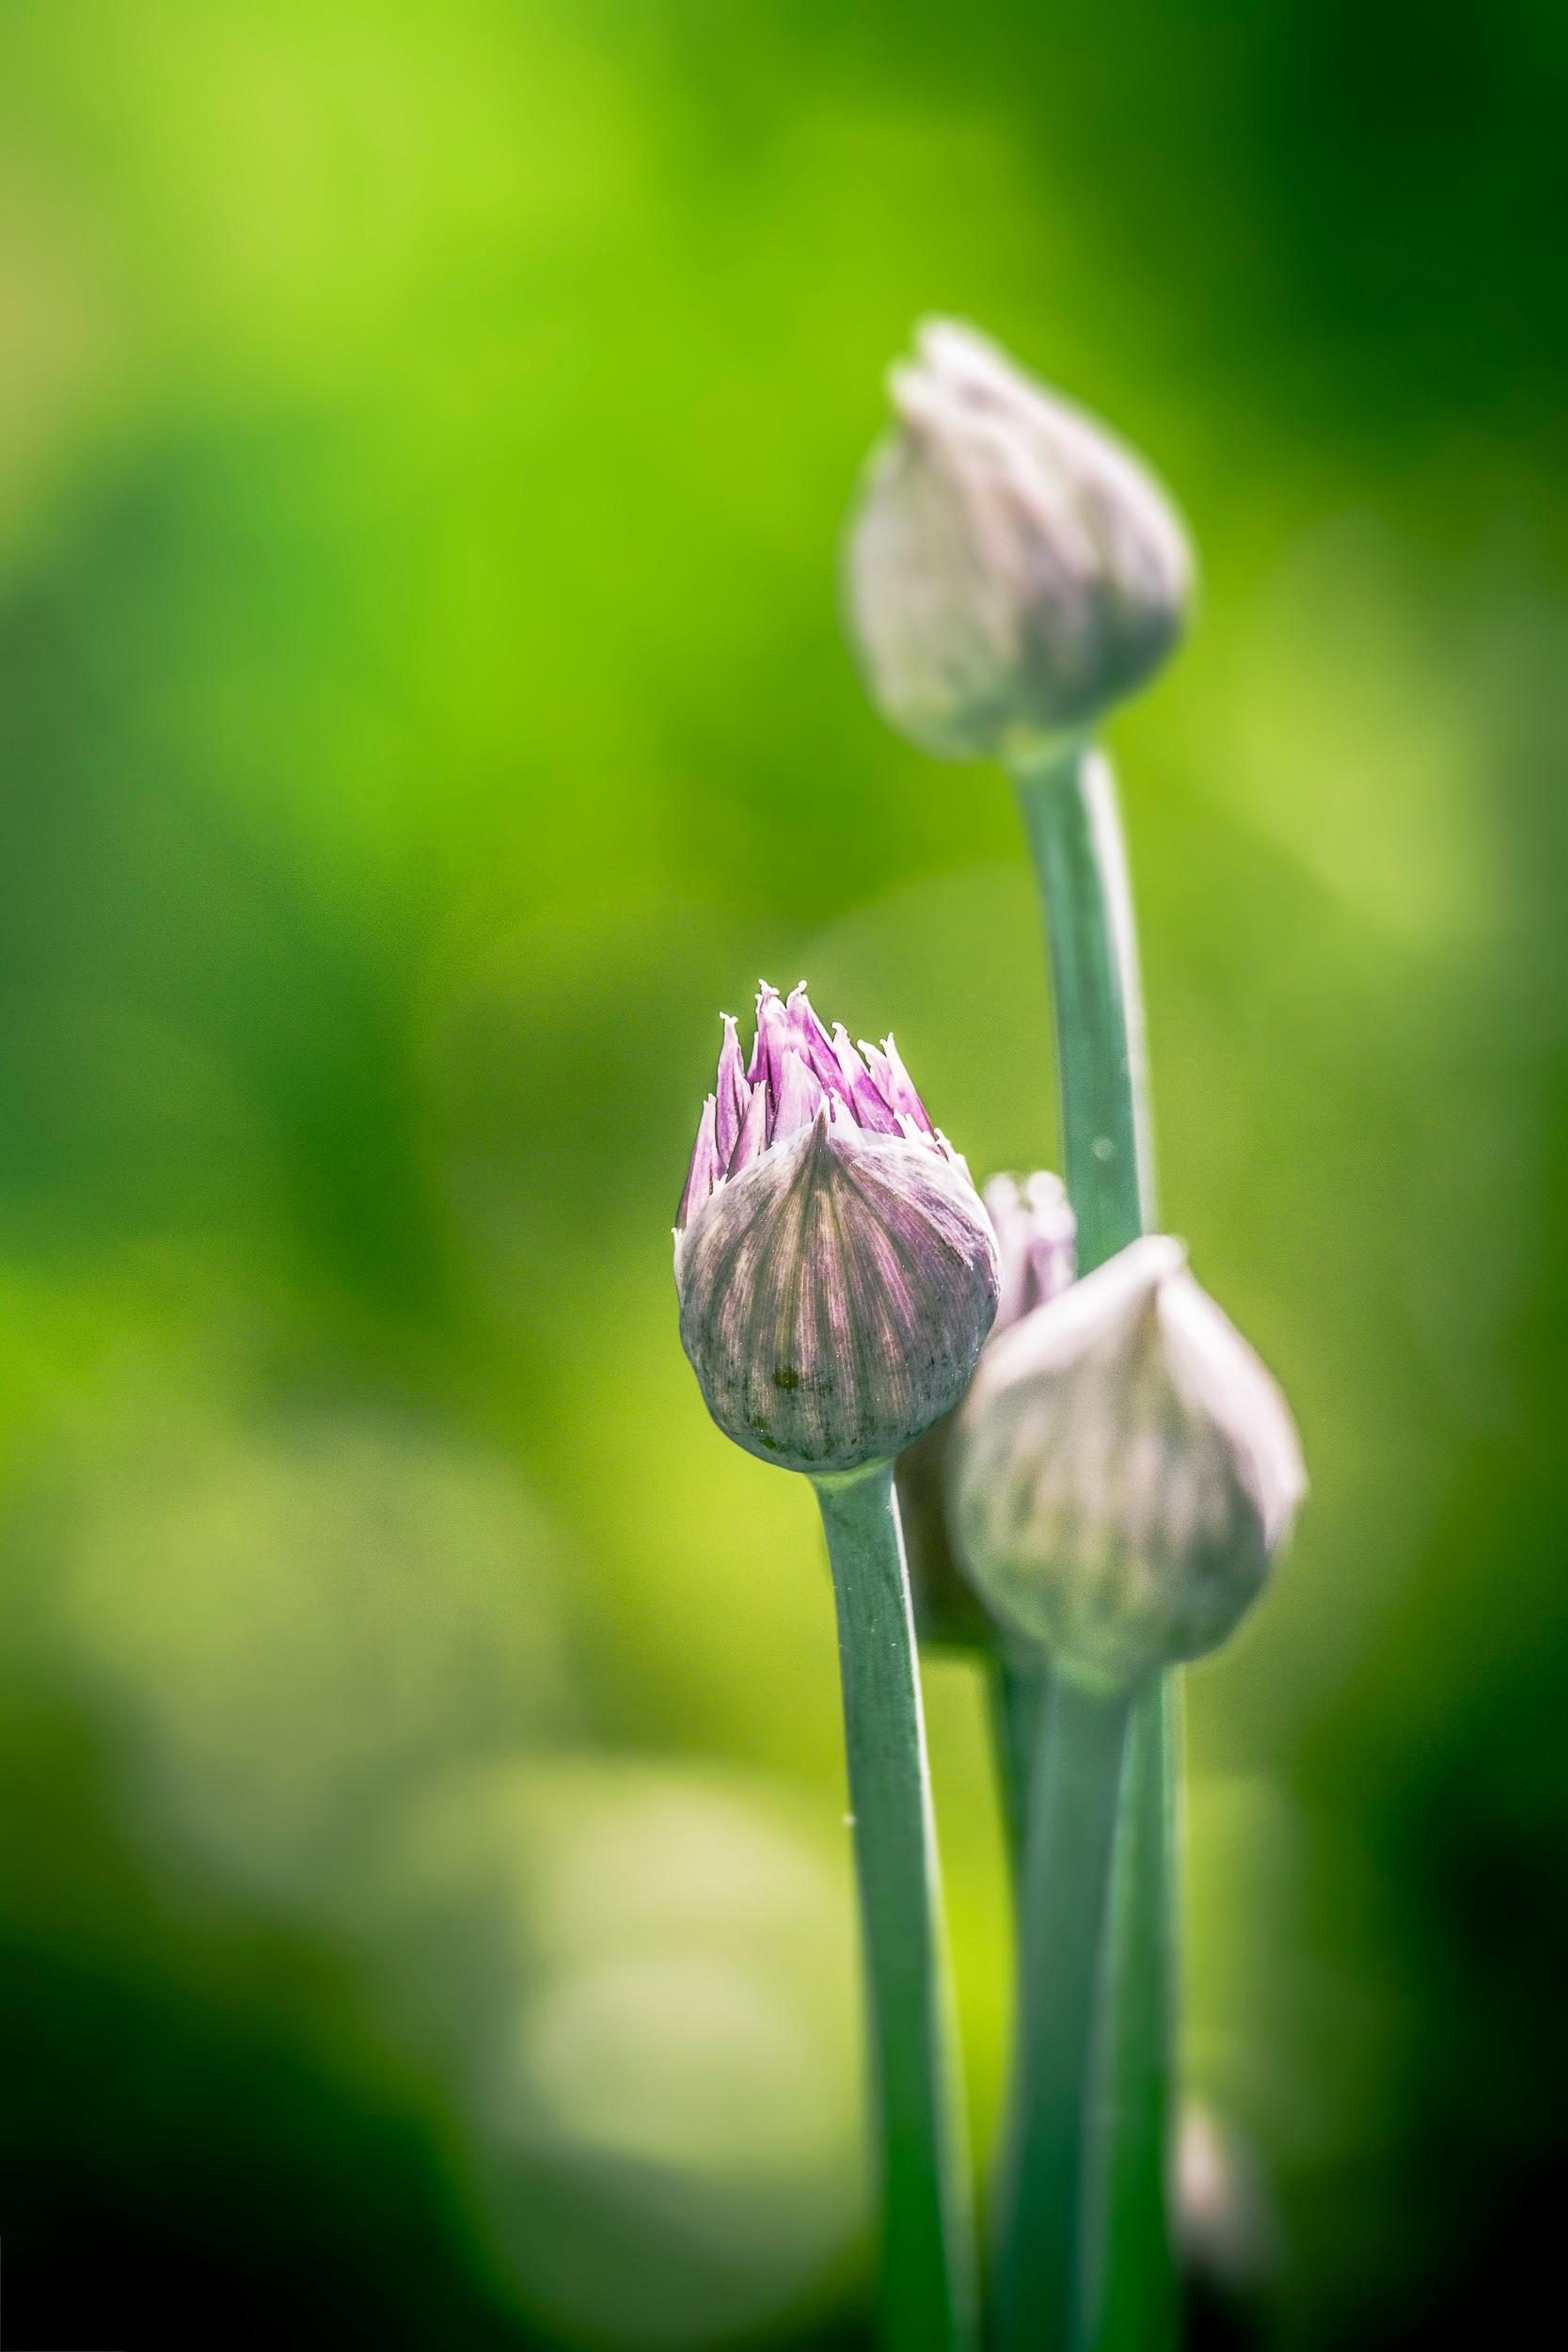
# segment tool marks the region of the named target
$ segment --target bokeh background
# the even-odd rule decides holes
[[[1342,2347],[1494,2340],[1501,2307],[1556,2262],[1551,2193],[1568,2084],[1568,1721],[1564,722],[1568,720],[1568,290],[1560,264],[1562,15],[1540,0],[1445,0],[1423,14],[1338,0],[944,8],[929,0],[4,0],[0,35],[0,2212],[8,2343],[610,2351],[862,2344],[867,2306],[855,1989],[831,1604],[807,1490],[731,1450],[707,1424],[676,1342],[667,1232],[719,1027],[764,972],[866,1033],[893,1025],[931,1105],[981,1171],[1052,1154],[1042,962],[1021,845],[998,778],[921,760],[867,710],[840,641],[834,548],[890,360],[922,310],[968,315],[1121,426],[1176,485],[1205,559],[1202,626],[1170,675],[1116,730],[1142,913],[1166,1218],[1298,1404],[1316,1488],[1289,1574],[1231,1652],[1191,1677],[1190,2077],[1269,2209],[1270,2341]],[[978,1690],[961,1663],[935,1662],[928,1695],[978,2135],[990,2131],[1006,2022],[1006,1909]]]

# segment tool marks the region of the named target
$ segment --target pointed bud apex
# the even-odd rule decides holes
[[[727,1164],[735,1151],[749,1097],[734,1016],[723,1016],[724,1042],[720,1056],[716,1094],[716,1148],[719,1160]]]
[[[705,1109],[677,1230],[675,1262],[683,1343],[716,1422],[747,1451],[784,1466],[825,1474],[893,1457],[962,1396],[995,1310],[998,1276],[993,1232],[967,1173],[939,1142],[901,1064],[879,1076],[824,1031],[800,988],[785,1004],[769,989],[758,998],[758,1048],[737,1081],[727,1035],[720,1078],[743,1089],[735,1149],[727,1165],[718,1164],[719,1127],[712,1097]]]
[[[1027,740],[1081,734],[1155,673],[1180,633],[1190,599],[1191,560],[1183,531],[1164,493],[1144,468],[1100,426],[1019,370],[995,347],[963,326],[931,321],[918,332],[916,359],[894,372],[891,389],[900,429],[876,456],[851,530],[847,565],[853,632],[872,694],[890,723],[927,750],[946,757],[999,756]]]
[[[924,1639],[963,1646],[986,1646],[994,1639],[990,1620],[953,1556],[947,1523],[947,1485],[955,1417],[950,1415],[928,1430],[898,1459],[897,1486],[917,1624]],[[1000,1271],[999,1307],[986,1348],[994,1348],[1002,1332],[1055,1295],[1074,1279],[1076,1224],[1061,1181],[1041,1170],[1021,1180],[1001,1174],[986,1184],[983,1197],[997,1238]]]
[[[1305,1491],[1305,1476],[1291,1416],[1272,1376],[1189,1272],[1179,1243],[1149,1236],[1123,1251],[1013,1327],[987,1352],[958,1422],[952,1468],[950,1518],[959,1553],[984,1599],[1006,1628],[1049,1649],[1059,1672],[1105,1692],[1126,1689],[1156,1666],[1198,1657],[1224,1641],[1260,1589]]]

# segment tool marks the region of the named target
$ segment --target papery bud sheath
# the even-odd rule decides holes
[[[852,635],[873,696],[891,723],[925,749],[945,757],[1008,756],[1030,741],[1079,735],[1154,674],[1181,632],[1190,596],[1192,564],[1183,530],[1165,494],[1144,467],[1103,428],[1015,366],[1001,351],[968,327],[936,320],[919,330],[915,358],[894,371],[890,385],[897,429],[874,458],[848,538],[847,588]]]
[[[1006,1627],[1049,1651],[1056,1669],[1095,1691],[1125,1691],[1157,1666],[1198,1657],[1224,1641],[1262,1586],[1306,1488],[1299,1446],[1289,1410],[1272,1376],[1189,1272],[1180,1244],[1156,1235],[1137,1242],[1016,1326],[988,1351],[958,1421],[953,1469],[951,1518],[958,1552],[975,1585]]]

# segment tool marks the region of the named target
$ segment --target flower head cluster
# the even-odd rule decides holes
[[[1190,598],[1192,564],[1184,533],[1166,495],[1144,467],[1103,428],[1020,370],[995,346],[966,326],[936,320],[920,328],[914,360],[895,370],[890,386],[898,429],[875,457],[847,546],[848,596],[855,638],[873,695],[890,722],[927,750],[950,757],[1001,756],[1034,740],[1079,734],[1153,675],[1180,635]]]
[[[994,1237],[965,1165],[929,1118],[892,1041],[855,1048],[841,1025],[829,1033],[800,985],[785,1001],[766,983],[759,993],[753,1050],[743,1057],[734,1020],[726,1018],[715,1089],[706,1101],[677,1217],[675,1261],[683,1342],[715,1421],[749,1452],[790,1467],[828,1474],[891,1458],[961,1396],[995,1311],[998,1278]]]
[[[819,1116],[876,1135],[897,1137],[938,1152],[957,1166],[964,1165],[931,1121],[911,1080],[891,1034],[879,1048],[863,1041],[857,1050],[841,1023],[829,1034],[809,1002],[804,981],[785,998],[765,981],[757,996],[755,1038],[749,1062],[742,1057],[735,1017],[725,1014],[715,1091],[706,1098],[691,1163],[676,1216],[676,1232],[684,1232],[702,1205],[719,1186],[737,1176],[767,1150],[811,1124]]]

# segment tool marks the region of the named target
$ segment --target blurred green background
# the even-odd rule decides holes
[[[1568,1616],[1560,1600],[1566,1495],[1568,299],[1560,249],[1563,16],[1539,0],[1393,7],[1132,0],[1100,10],[908,0],[3,0],[0,59],[0,2205],[10,2343],[67,2346],[676,2347],[860,2344],[867,2297],[855,1990],[831,1606],[808,1494],[714,1433],[677,1347],[667,1232],[724,1009],[802,974],[856,1035],[893,1025],[929,1104],[982,1172],[1052,1154],[1042,963],[1022,853],[999,779],[922,761],[867,710],[836,625],[835,541],[891,359],[922,310],[967,315],[1123,428],[1177,488],[1203,550],[1205,610],[1191,649],[1116,732],[1141,905],[1167,1219],[1297,1403],[1316,1488],[1288,1575],[1231,1652],[1194,1675],[1189,2059],[1193,2084],[1268,2180],[1282,2255],[1273,2340],[1335,2347],[1494,2340],[1500,2301],[1556,2260],[1544,2218],[1568,2090]],[[990,2130],[1005,2026],[1006,1918],[978,1695],[964,1667],[936,1662],[928,1692],[978,2132]]]

